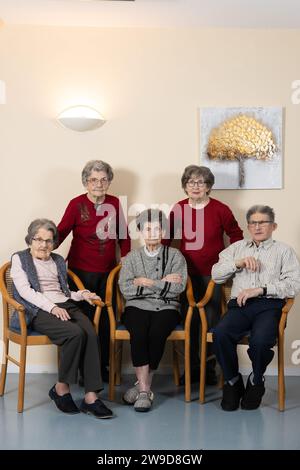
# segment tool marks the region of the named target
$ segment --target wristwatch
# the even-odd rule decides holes
[[[265,286],[261,286],[261,287],[263,290],[262,296],[265,297],[267,296],[267,287]]]

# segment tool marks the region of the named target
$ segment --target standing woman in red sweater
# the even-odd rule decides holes
[[[87,192],[78,196],[71,200],[58,226],[59,244],[61,244],[71,231],[73,236],[68,257],[68,267],[79,276],[85,287],[105,299],[105,291],[108,274],[117,265],[116,254],[117,243],[120,248],[121,258],[125,257],[130,250],[130,240],[124,215],[118,198],[107,193],[114,175],[110,165],[100,160],[91,160],[85,166],[82,172],[82,182]],[[109,345],[109,325],[108,316],[104,309],[100,318],[99,333],[101,353],[101,368],[103,381],[108,381]],[[82,306],[83,311],[92,321],[94,314],[94,308],[87,304]]]
[[[196,302],[200,300],[204,294],[211,276],[211,268],[218,260],[218,255],[224,248],[224,232],[229,238],[231,244],[243,238],[243,233],[229,207],[221,202],[209,196],[214,183],[214,176],[208,167],[191,165],[186,167],[181,179],[182,187],[188,197],[175,204],[170,213],[169,220],[170,237],[163,243],[169,245],[173,239],[180,239],[180,249],[187,262],[188,268],[188,273],[191,278]],[[200,322],[198,310],[195,308],[191,326],[191,382],[199,382],[199,344]],[[216,285],[213,297],[206,307],[209,328],[215,326],[220,317],[221,287]],[[207,375],[206,380],[207,384],[213,385],[217,383],[215,368],[216,362],[214,358],[207,362]],[[212,354],[212,349],[208,348],[208,359]],[[185,377],[182,375],[180,383],[184,384]]]

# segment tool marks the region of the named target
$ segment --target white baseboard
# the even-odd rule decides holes
[[[34,364],[29,364],[26,368],[26,373],[53,374],[57,373],[57,368],[55,364],[38,365]],[[300,376],[300,365],[285,366],[285,376]],[[168,375],[172,374],[172,369],[171,365],[161,365],[156,373],[159,375]],[[269,376],[277,376],[277,367],[275,366],[268,367],[266,375]],[[122,371],[125,374],[133,374],[134,372],[133,367],[128,364],[123,366]],[[19,369],[16,365],[10,363],[8,366],[8,373],[18,373]],[[249,375],[251,371],[251,368],[246,366],[241,366],[240,371],[243,375]]]

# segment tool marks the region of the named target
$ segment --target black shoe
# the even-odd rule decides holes
[[[72,394],[68,393],[62,396],[58,395],[55,388],[55,384],[49,391],[49,396],[55,403],[58,409],[63,412],[69,414],[76,414],[80,413],[80,411],[73,400],[71,395]]]
[[[241,374],[239,374],[239,380],[233,385],[228,384],[230,383],[225,383],[223,389],[223,395],[221,403],[221,406],[224,411],[234,411],[239,408],[240,401],[243,396],[245,392],[245,388]]]
[[[84,399],[83,400],[80,406],[80,410],[84,413],[92,415],[97,418],[100,419],[105,419],[114,417],[112,412],[100,399],[96,399],[96,401],[95,402],[91,404],[87,404]]]
[[[263,382],[260,384],[256,385],[252,385],[251,381],[250,380],[250,376],[249,376],[247,381],[246,390],[243,398],[241,402],[241,408],[245,410],[254,410],[258,408],[260,406],[262,398],[265,392],[265,387]]]
[[[103,366],[101,367],[101,371],[102,381],[105,383],[109,383],[109,371],[107,367],[108,366]]]

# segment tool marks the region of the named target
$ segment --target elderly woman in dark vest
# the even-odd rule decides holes
[[[98,299],[97,295],[87,290],[72,292],[68,288],[65,260],[59,255],[51,252],[57,246],[58,236],[57,228],[52,221],[45,219],[37,219],[30,224],[25,240],[29,248],[15,253],[12,257],[11,275],[14,283],[14,298],[26,308],[26,324],[40,333],[48,336],[52,342],[61,347],[58,381],[49,391],[49,396],[55,403],[58,409],[65,413],[74,414],[81,411],[99,418],[108,418],[112,416],[112,412],[105,406],[97,396],[97,392],[102,389],[98,339],[91,322],[79,309],[75,302],[84,300],[90,303],[92,299]],[[83,367],[85,379],[85,396],[79,408],[74,402],[70,393],[70,384],[76,384],[79,366]],[[11,327],[17,327],[16,319],[13,315]]]

